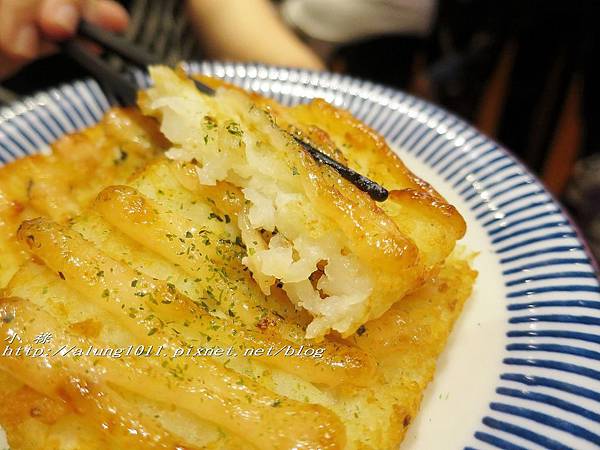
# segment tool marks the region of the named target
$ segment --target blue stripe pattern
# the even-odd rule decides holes
[[[493,399],[477,430],[473,432],[474,444],[466,448],[519,450],[541,448],[562,450],[600,448],[600,287],[588,254],[561,208],[527,170],[503,149],[451,114],[402,92],[337,74],[323,74],[297,69],[277,69],[255,64],[187,63],[185,69],[223,78],[244,88],[271,96],[285,105],[304,103],[318,96],[335,105],[349,110],[384,135],[391,145],[408,153],[433,169],[452,186],[486,232],[501,269],[506,293],[507,341],[501,363],[502,369]],[[0,164],[39,151],[62,135],[95,123],[110,106],[95,81],[86,80],[42,93],[0,111]],[[148,84],[146,75],[134,71],[133,77],[142,87]]]

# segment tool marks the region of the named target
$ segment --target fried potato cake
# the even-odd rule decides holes
[[[433,377],[436,361],[477,277],[463,253],[451,252],[464,224],[461,217],[434,190],[409,172],[376,134],[345,113],[320,102],[288,109],[253,95],[253,102],[285,127],[334,152],[343,147],[346,163],[394,189],[392,200],[376,207],[416,246],[424,271],[423,279],[378,317],[362,323],[355,333],[330,333],[310,339],[306,335],[314,315],[292,303],[282,281],[271,285],[268,293],[252,276],[245,261],[251,254],[238,220],[248,201],[239,185],[224,180],[208,186],[199,182],[198,165],[155,156],[170,146],[157,132],[155,123],[145,120],[140,128],[122,126],[123,134],[109,135],[110,124],[103,122],[94,133],[105,136],[96,167],[104,168],[104,180],[87,181],[65,170],[56,172],[58,187],[67,180],[76,194],[70,208],[62,207],[61,196],[30,199],[16,163],[0,170],[14,181],[1,184],[8,205],[22,199],[25,223],[4,222],[12,237],[4,237],[17,251],[19,269],[10,268],[10,282],[0,294],[0,340],[17,336],[25,343],[34,343],[36,335],[52,335],[43,347],[48,353],[34,358],[12,353],[0,356],[0,424],[6,430],[11,449],[198,449],[305,448],[392,449],[398,446],[417,411],[424,389]],[[127,169],[114,168],[114,150],[139,135],[141,159]],[[113,111],[106,120],[130,121],[130,112]],[[199,349],[224,349],[224,355],[198,356]],[[318,273],[311,273],[311,283],[318,283],[327,266],[317,264]],[[56,151],[55,167],[68,167],[68,158]],[[35,157],[29,163],[42,169],[46,157]],[[89,130],[69,139],[87,138]],[[260,231],[267,244],[274,238]],[[439,230],[442,223],[455,231]],[[334,173],[326,178],[339,183]]]
[[[5,286],[24,259],[25,253],[15,240],[16,229],[23,220],[43,216],[61,222],[81,213],[102,187],[112,183],[124,182],[156,156],[162,153],[167,143],[157,129],[154,121],[144,117],[135,109],[114,109],[108,112],[98,124],[81,132],[70,134],[53,143],[50,155],[38,154],[23,158],[0,168],[0,256],[0,288]]]
[[[465,261],[452,258],[434,279],[381,318],[365,326],[365,333],[351,339],[375,354],[381,366],[377,377],[367,386],[358,388],[351,385],[336,389],[304,381],[286,372],[272,369],[263,371],[258,381],[284,396],[323,405],[338,414],[344,424],[346,444],[347,449],[396,449],[418,410],[418,406],[424,389],[433,376],[436,358],[443,347],[452,324],[459,314],[465,299],[469,296],[474,276]],[[10,376],[0,373],[0,422],[7,432],[12,449],[90,449],[153,448],[142,441],[123,444],[115,433],[116,424],[104,430],[94,415],[66,400],[63,394],[45,394],[21,373]],[[146,399],[153,396],[152,391],[144,391],[141,399],[130,390],[118,390],[120,394],[134,411],[139,423],[152,420],[157,416],[166,432],[179,438],[178,443],[192,441],[184,448],[215,448],[232,449],[269,448],[267,439],[254,446],[237,433],[212,425],[212,415],[189,419],[185,408],[173,394],[167,403]],[[81,328],[100,323],[105,316],[101,314],[94,319],[82,319],[64,328],[81,336]],[[42,316],[39,330],[52,330],[62,336],[65,330],[53,329]],[[74,320],[63,313],[57,318],[64,321]],[[120,409],[109,423],[116,422],[122,413]],[[315,444],[306,442],[306,448],[317,448]],[[174,375],[166,371],[165,382]],[[95,341],[97,346],[106,341]],[[245,374],[250,372],[238,369]]]
[[[228,211],[235,219],[248,254],[243,261],[266,296],[278,283],[294,303],[308,311],[313,318],[306,331],[308,338],[321,337],[333,329],[345,337],[355,332],[362,323],[380,316],[394,303],[423,284],[438,268],[465,232],[465,223],[457,210],[399,163],[382,139],[377,139],[371,131],[345,116],[337,116],[321,102],[310,109],[299,108],[288,115],[288,126],[302,132],[302,126],[293,126],[307,116],[323,118],[323,127],[331,129],[333,138],[324,148],[329,148],[335,158],[345,154],[344,144],[350,143],[345,160],[354,159],[359,169],[370,169],[376,180],[391,181],[392,192],[388,200],[380,205],[329,167],[316,162],[305,148],[293,139],[292,133],[284,131],[269,110],[258,106],[251,96],[238,89],[218,88],[214,97],[202,94],[188,77],[163,66],[149,69],[155,85],[140,98],[142,112],[159,118],[162,132],[172,145],[165,154],[193,176],[198,191],[225,183],[238,197],[239,209]],[[306,137],[318,135],[317,127],[309,122],[304,128]],[[368,168],[374,159],[382,162]],[[325,141],[324,132],[318,143]]]

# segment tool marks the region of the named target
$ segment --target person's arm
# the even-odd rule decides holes
[[[121,31],[127,27],[128,21],[128,15],[124,8],[114,1],[104,0],[0,0],[0,79],[5,78],[16,72],[19,68],[37,58],[45,55],[54,50],[53,42],[68,38],[74,34],[81,17],[104,28],[114,31]]]
[[[324,68],[324,64],[314,52],[306,45],[282,22],[275,9],[268,0],[188,0],[190,15],[203,45],[209,57],[241,61],[255,61],[278,65],[320,69]]]

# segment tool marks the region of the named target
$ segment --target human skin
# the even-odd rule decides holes
[[[202,44],[209,57],[221,59],[241,61],[256,61],[270,64],[317,69],[323,69],[324,65],[317,55],[295,35],[293,31],[286,26],[269,0],[188,0],[188,11],[199,36]]]
[[[67,39],[75,34],[78,23],[82,18],[103,28],[113,31],[122,31],[128,26],[128,15],[125,9],[116,2],[108,0],[0,0],[0,80],[17,72],[20,68],[38,58],[49,54],[56,50],[55,43],[61,40]]]

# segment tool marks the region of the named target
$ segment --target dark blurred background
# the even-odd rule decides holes
[[[583,229],[598,259],[600,254],[600,66],[596,60],[600,52],[600,35],[597,22],[600,18],[600,2],[592,0],[562,2],[556,1],[489,1],[443,0],[438,3],[436,15],[429,34],[421,38],[401,35],[377,37],[339,49],[335,55],[348,72],[396,86],[438,103],[473,123],[482,131],[507,147],[540,176],[550,191],[560,198]]]
[[[600,256],[600,75],[595,59],[600,50],[600,36],[596,22],[600,17],[600,2],[595,0],[547,1],[403,0],[290,0],[274,2],[279,20],[315,54],[328,69],[380,82],[411,92],[441,105],[461,116],[507,147],[540,176],[548,188],[565,203],[583,229],[596,254]],[[201,13],[190,13],[189,6],[178,0],[132,0],[121,2],[130,10],[131,20],[127,35],[133,41],[145,47],[167,62],[205,57],[287,63],[284,59],[272,60],[259,54],[229,53],[213,43]],[[4,101],[84,75],[77,66],[56,55],[34,63],[0,85],[0,96]],[[224,37],[225,45],[240,39],[234,32]],[[202,11],[204,1],[199,0],[191,4]],[[216,2],[226,9],[230,1]],[[291,60],[288,65],[304,65]]]

